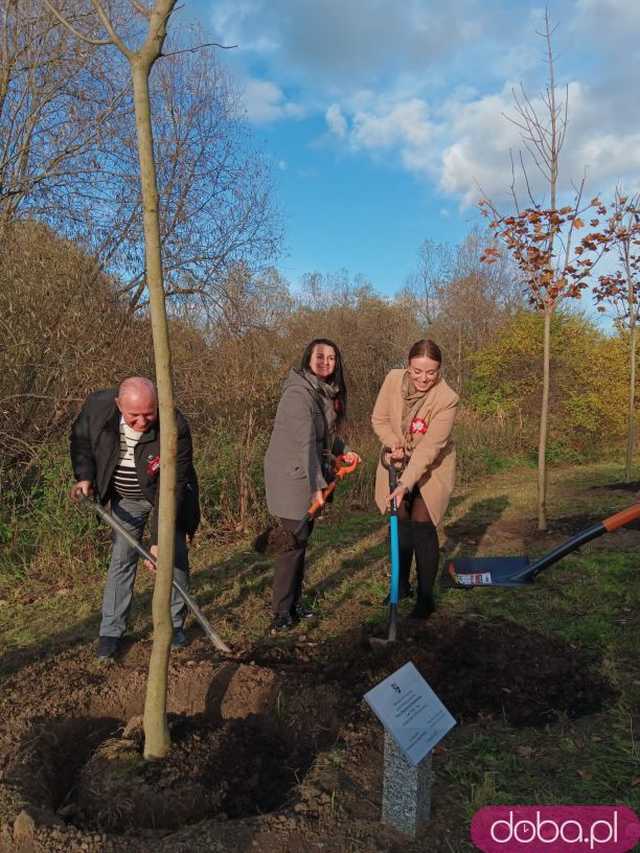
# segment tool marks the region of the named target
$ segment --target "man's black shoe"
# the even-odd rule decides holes
[[[290,615],[276,616],[272,621],[271,628],[271,633],[274,634],[290,630],[293,626],[293,621]]]
[[[172,648],[185,648],[189,642],[187,637],[183,629],[179,627],[174,627],[173,634],[172,642],[171,644]]]
[[[100,636],[99,639],[96,654],[97,659],[106,661],[107,660],[113,660],[119,648],[120,642],[120,637]]]
[[[298,605],[297,607],[293,608],[290,615],[293,623],[297,623],[303,620],[312,619],[318,615],[317,611],[315,611],[302,605]]]

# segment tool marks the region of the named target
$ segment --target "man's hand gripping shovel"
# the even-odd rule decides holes
[[[83,493],[77,494],[84,505],[88,506],[98,514],[110,527],[127,541],[138,553],[143,559],[154,567],[156,566],[156,558],[135,539],[114,517],[109,511]],[[214,630],[192,597],[174,578],[171,583],[191,611],[209,639],[218,650],[229,655],[231,650]]]
[[[259,554],[272,555],[283,553],[300,547],[297,537],[302,533],[306,524],[319,515],[327,499],[335,490],[338,482],[355,470],[361,460],[355,453],[349,456],[343,455],[336,457],[334,473],[335,478],[322,492],[323,500],[312,503],[297,528],[293,531],[288,531],[280,527],[269,527],[258,536],[254,543],[254,548]]]

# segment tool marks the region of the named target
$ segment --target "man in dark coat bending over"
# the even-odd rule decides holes
[[[159,498],[160,436],[156,389],[151,381],[141,377],[131,377],[123,381],[119,388],[97,391],[88,397],[72,427],[70,442],[71,459],[76,481],[70,492],[71,500],[78,500],[81,494],[94,495],[103,504],[110,501],[112,514],[132,535],[141,540],[146,522],[150,518],[151,553],[157,556],[157,503]],[[139,555],[120,535],[114,532],[111,560],[104,592],[97,656],[100,660],[114,658],[126,629]],[[186,539],[194,534],[199,522],[198,487],[192,459],[192,443],[188,421],[176,410],[178,432],[177,455],[177,510],[174,578],[182,588],[188,588],[188,555]],[[179,647],[187,644],[183,628],[186,612],[185,603],[173,587],[172,592],[171,612],[174,629],[173,646]]]

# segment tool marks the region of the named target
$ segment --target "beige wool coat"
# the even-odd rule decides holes
[[[416,416],[424,419],[427,425],[427,432],[418,439],[410,459],[401,476],[401,481],[410,491],[417,484],[433,522],[437,526],[444,517],[455,482],[455,449],[451,435],[459,400],[458,396],[442,378],[428,391]],[[404,439],[401,426],[403,407],[401,387],[405,369],[394,369],[388,373],[379,392],[373,411],[371,420],[374,431],[384,446],[404,445]],[[379,461],[376,474],[375,501],[381,512],[385,513],[389,487],[388,472]]]

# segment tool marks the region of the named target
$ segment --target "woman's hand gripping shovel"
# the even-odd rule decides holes
[[[82,503],[93,510],[116,532],[125,539],[129,545],[134,548],[143,559],[156,566],[156,558],[130,534],[110,512],[87,496],[81,495]],[[218,650],[229,655],[231,650],[214,630],[192,597],[174,578],[172,585],[190,609],[207,636]]]
[[[396,498],[393,498],[390,505],[390,555],[391,569],[389,603],[388,631],[386,639],[382,638],[371,637],[369,641],[372,647],[386,646],[397,641],[400,559],[398,523],[398,504]],[[391,449],[383,446],[381,454],[381,463],[388,472],[389,478],[389,493],[393,495],[398,485],[399,463],[395,463],[391,458]]]
[[[309,520],[313,520],[321,511],[323,504],[336,488],[337,483],[355,470],[360,461],[356,453],[352,455],[351,461],[347,462],[345,454],[336,458],[334,471],[335,479],[322,491],[323,497],[323,502],[317,501],[311,504],[297,528],[293,531],[288,531],[279,526],[269,527],[256,537],[253,548],[259,553],[270,556],[283,553],[300,547],[297,537],[301,534]]]

